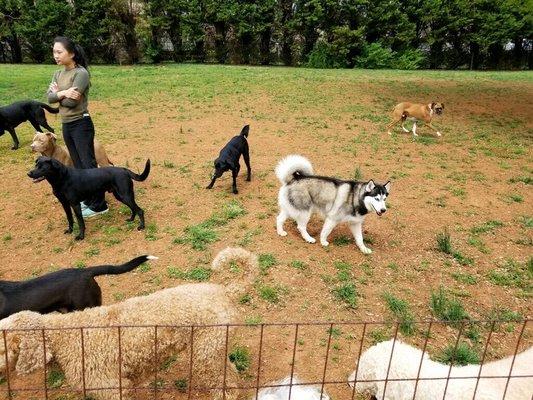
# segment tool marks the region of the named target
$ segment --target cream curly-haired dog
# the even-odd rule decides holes
[[[191,326],[228,324],[235,321],[236,310],[233,304],[236,296],[252,282],[258,269],[256,256],[243,249],[229,248],[220,253],[213,263],[212,270],[221,270],[232,260],[240,263],[249,270],[243,275],[248,281],[239,287],[235,285],[230,287],[209,283],[186,284],[156,292],[146,296],[131,298],[121,303],[93,308],[67,314],[40,314],[26,311],[15,314],[0,321],[0,330],[6,330],[7,356],[10,370],[14,370],[19,374],[27,374],[43,367],[44,355],[42,329],[46,338],[46,361],[55,360],[64,373],[68,385],[81,391],[84,382],[87,393],[98,399],[113,400],[119,399],[119,379],[122,388],[128,388],[148,377],[157,364],[155,354],[155,337],[157,333],[157,360],[161,361],[172,354],[183,352],[188,355],[191,347]],[[222,387],[226,333],[226,326],[206,328],[198,327],[194,329],[193,343],[191,387]],[[0,340],[0,370],[5,370],[5,350],[3,340]],[[131,393],[124,389],[122,393],[122,399],[128,399]],[[80,327],[93,327],[83,329],[84,352],[82,357],[82,336]],[[218,389],[212,398],[222,398],[222,392]],[[90,388],[111,388],[92,392]],[[227,400],[232,397],[226,393]],[[119,339],[121,352],[119,357]]]
[[[431,360],[427,354],[416,348],[397,340],[389,340],[372,346],[361,355],[358,368],[356,388],[358,392],[374,396],[378,399],[391,400],[428,400],[443,399],[445,388],[450,366],[439,363]],[[475,392],[477,400],[502,400],[507,382],[507,376],[511,375],[506,394],[505,400],[531,400],[533,392],[533,377],[521,378],[517,376],[533,374],[533,346],[517,355],[511,372],[512,356],[496,361],[484,363],[481,372],[479,382],[477,378],[467,379],[449,379],[446,390],[446,400],[472,400]],[[452,366],[450,378],[458,378],[477,377],[480,372],[480,365]],[[383,396],[384,382],[389,364],[392,349],[393,356],[388,375],[388,379],[400,379],[387,382],[385,397]],[[413,397],[417,375],[421,378],[443,378],[436,380],[420,380],[417,386],[415,399]],[[355,375],[355,370],[347,381],[353,387]],[[418,371],[422,359],[423,360],[419,376]],[[490,378],[504,375],[505,378]],[[373,382],[358,382],[364,381],[381,380]]]

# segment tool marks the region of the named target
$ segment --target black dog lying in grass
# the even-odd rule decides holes
[[[232,171],[233,185],[232,187],[234,195],[238,193],[236,182],[236,179],[240,169],[240,165],[239,160],[242,153],[247,169],[247,181],[251,181],[251,170],[249,152],[249,146],[247,140],[249,132],[249,124],[243,127],[240,135],[233,137],[220,152],[219,157],[214,161],[215,171],[211,181],[207,188],[208,189],[212,188],[217,178],[221,177],[224,172],[230,170]]]
[[[133,213],[127,221],[133,221],[137,214],[140,220],[138,231],[145,228],[144,212],[136,203],[134,197],[133,183],[132,179],[138,181],[143,181],[148,177],[150,170],[150,160],[147,160],[144,171],[139,175],[125,168],[115,167],[109,167],[86,169],[78,169],[67,167],[56,160],[48,157],[41,156],[36,161],[36,167],[27,174],[36,183],[45,179],[51,184],[54,194],[63,206],[68,222],[68,229],[63,233],[73,233],[73,219],[71,207],[74,211],[79,227],[79,235],[74,239],[81,240],[85,237],[85,225],[81,210],[80,202],[90,197],[95,193],[107,191],[112,192],[116,199],[128,206]]]
[[[58,271],[33,279],[19,282],[5,281],[0,281],[0,319],[5,318],[12,314],[26,310],[42,313],[64,310],[70,312],[76,310],[82,310],[88,307],[94,307],[102,305],[101,290],[94,277],[101,275],[114,275],[129,272],[148,260],[158,259],[149,255],[144,255],[133,259],[122,265],[107,265],[84,268],[71,268]]]
[[[42,133],[41,126],[54,134],[54,129],[48,125],[43,108],[47,110],[51,113],[58,113],[58,109],[51,107],[47,104],[32,100],[26,100],[13,103],[10,105],[0,107],[0,136],[4,134],[6,130],[11,134],[14,144],[12,148],[14,150],[19,147],[19,141],[16,134],[15,129],[18,125],[25,121],[29,121],[35,130]]]

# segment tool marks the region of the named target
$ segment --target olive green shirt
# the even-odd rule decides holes
[[[59,113],[63,123],[71,122],[83,118],[83,115],[88,113],[88,97],[90,82],[89,72],[84,68],[79,66],[69,70],[61,70],[56,72],[53,77],[52,82],[58,83],[58,91],[66,90],[72,87],[77,87],[77,91],[82,95],[79,100],[64,98],[60,101],[56,92],[48,91],[47,94],[49,103],[59,103]]]

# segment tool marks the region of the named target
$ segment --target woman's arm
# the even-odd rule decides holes
[[[76,74],[73,81],[72,87],[66,90],[57,92],[59,97],[63,96],[63,99],[61,101],[61,105],[66,107],[71,108],[75,107],[79,102],[83,93],[86,91],[89,86],[89,76],[88,72],[84,69],[80,69]]]

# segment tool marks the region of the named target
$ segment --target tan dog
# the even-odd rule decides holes
[[[72,167],[73,163],[66,147],[56,144],[57,137],[55,134],[48,132],[46,133],[36,132],[31,145],[30,146],[32,151],[41,153],[41,155],[56,159],[66,166]],[[100,167],[112,166],[114,165],[109,159],[103,146],[96,140],[94,141],[95,155],[97,163]]]
[[[418,136],[416,132],[418,121],[423,121],[431,129],[436,132],[437,136],[441,136],[441,133],[430,124],[434,115],[441,115],[444,108],[444,103],[434,102],[427,104],[420,104],[407,102],[403,102],[396,105],[393,110],[392,115],[393,120],[388,124],[387,129],[390,136],[391,132],[391,128],[401,121],[401,125],[404,132],[409,132],[409,130],[405,128],[404,123],[406,119],[414,121],[414,124],[412,130],[414,136]]]

